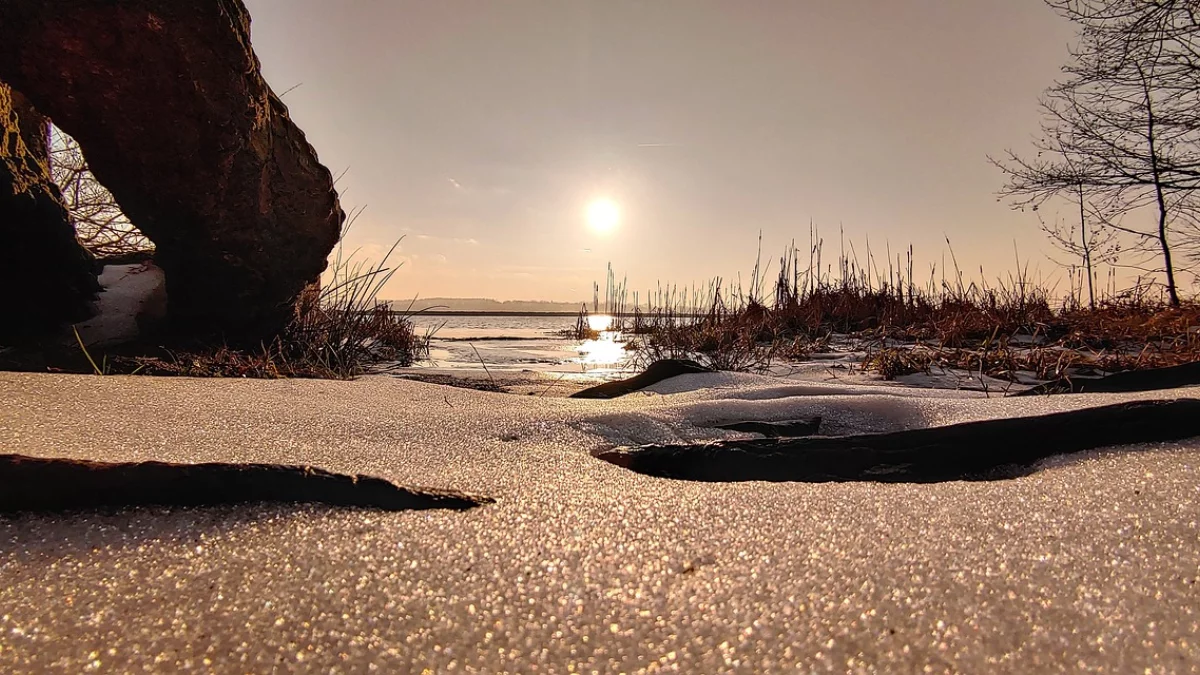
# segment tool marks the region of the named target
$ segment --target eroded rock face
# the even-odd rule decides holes
[[[157,247],[156,263],[166,272],[171,324],[184,332],[253,342],[274,332],[289,318],[296,296],[323,271],[344,219],[330,174],[263,78],[250,44],[250,17],[239,0],[197,2],[66,0],[9,0],[0,4],[0,79],[7,80],[82,145],[95,177],[111,191],[128,217]]]
[[[20,95],[0,82],[0,344],[9,345],[33,340],[67,323],[87,318],[90,313],[90,302],[99,288],[92,258],[78,243],[57,189],[51,181],[46,152],[46,122]]]

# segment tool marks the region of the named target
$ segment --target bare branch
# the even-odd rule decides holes
[[[1124,254],[1153,244],[1161,260],[1156,271],[1164,275],[1171,303],[1178,304],[1175,276],[1177,263],[1172,256],[1172,241],[1178,229],[1199,235],[1200,145],[1200,28],[1196,0],[1045,0],[1048,5],[1078,26],[1078,40],[1063,71],[1065,78],[1048,89],[1041,101],[1044,122],[1031,159],[1009,151],[1003,160],[991,160],[1008,178],[1000,193],[1015,208],[1036,210],[1056,196],[1078,204],[1080,223],[1068,239],[1060,227],[1042,227],[1060,248],[1080,256],[1086,266],[1095,261],[1091,245],[1105,241],[1092,227],[1107,229],[1113,236],[1131,237],[1133,245],[1120,251]],[[1200,252],[1190,240],[1184,243],[1185,250]]]
[[[56,128],[52,128],[50,155],[52,178],[59,187],[70,218],[80,243],[99,258],[153,250],[153,245],[125,216],[111,193],[99,183],[91,173],[79,145],[69,136]]]

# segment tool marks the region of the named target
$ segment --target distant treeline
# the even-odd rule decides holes
[[[576,313],[586,303],[590,312],[590,304],[583,301],[576,302],[524,301],[501,301],[483,298],[449,298],[435,297],[433,298],[419,298],[414,302],[407,300],[389,300],[392,310],[403,311],[408,310],[411,302],[411,311],[419,311],[429,309],[440,311],[501,312],[565,312]]]

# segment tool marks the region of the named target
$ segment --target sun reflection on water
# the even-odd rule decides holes
[[[614,330],[609,330],[613,325],[613,317],[606,314],[588,315],[589,328],[600,333],[597,338],[586,340],[575,348],[580,357],[576,360],[581,364],[593,366],[610,366],[623,364],[626,359],[625,346],[620,331]]]
[[[608,331],[613,323],[613,316],[606,314],[592,314],[587,316],[589,328],[594,331]]]

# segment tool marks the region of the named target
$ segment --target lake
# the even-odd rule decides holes
[[[492,374],[567,377],[586,379],[606,379],[629,371],[627,357],[619,332],[605,330],[613,318],[599,313],[588,318],[593,328],[601,331],[600,339],[583,341],[563,337],[563,333],[575,327],[577,316],[504,314],[499,315],[419,315],[412,318],[417,334],[434,331],[430,347],[430,360],[413,366],[419,370],[443,370],[462,374],[477,373],[486,367]]]
[[[577,316],[504,314],[500,315],[423,315],[412,317],[417,334],[435,330],[430,349],[430,359],[401,370],[414,373],[482,379],[489,378],[512,380],[549,380],[587,383],[628,377],[633,371],[620,332],[603,330],[613,321],[608,314],[589,315],[590,327],[601,332],[599,339],[581,341],[561,336],[575,327]],[[869,347],[860,339],[839,335],[833,336],[825,347],[798,360],[776,360],[764,372],[794,380],[865,383],[878,381],[878,375],[864,372],[860,365]],[[894,383],[924,388],[1008,391],[1010,383],[989,377],[980,379],[977,373],[953,368],[933,367],[929,371],[897,376]],[[1031,373],[1016,372],[1026,384]]]

